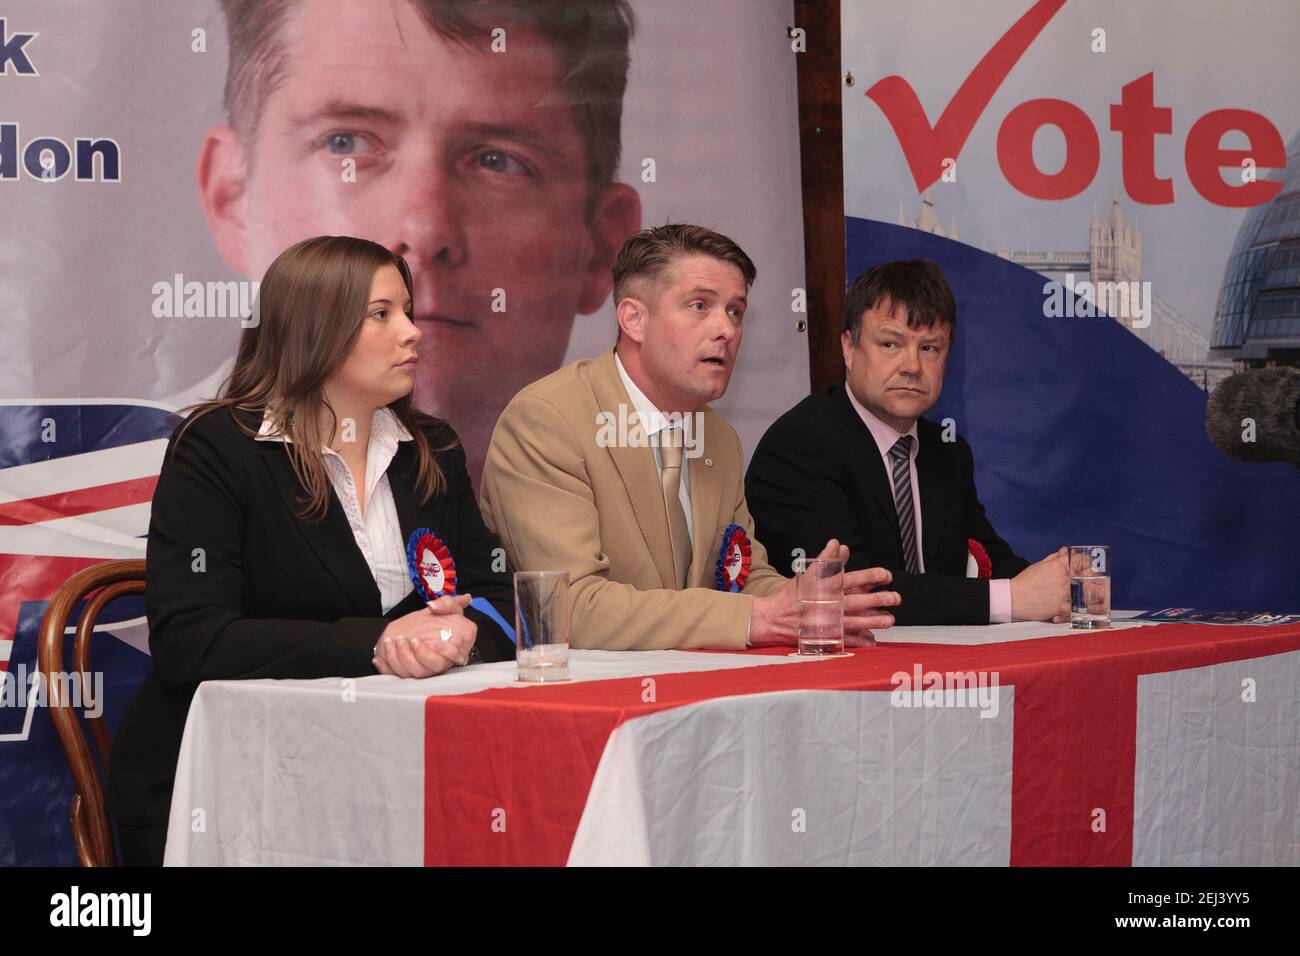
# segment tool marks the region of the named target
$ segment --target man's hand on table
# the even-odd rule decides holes
[[[1031,565],[1011,579],[1012,617],[1013,621],[1050,621],[1054,623],[1064,623],[1070,620],[1069,587],[1067,563],[1067,548],[1063,547],[1056,552]]]
[[[422,678],[436,675],[467,662],[477,636],[477,625],[463,614],[473,597],[469,594],[442,596],[421,609],[397,618],[386,627],[374,649],[374,665],[380,673],[399,677]]]
[[[846,647],[864,646],[873,628],[882,629],[892,626],[895,618],[885,609],[900,604],[898,592],[874,590],[893,581],[891,573],[881,567],[844,573],[844,635]],[[749,643],[753,646],[798,645],[798,631],[795,580],[791,579],[776,594],[755,599],[749,631]],[[848,560],[850,548],[831,538],[817,559],[833,559]]]

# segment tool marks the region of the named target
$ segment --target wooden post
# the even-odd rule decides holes
[[[795,25],[805,31],[806,51],[796,54],[800,137],[801,172],[810,383],[810,390],[844,380],[844,366],[839,342],[846,282],[843,169],[840,0],[794,0]]]

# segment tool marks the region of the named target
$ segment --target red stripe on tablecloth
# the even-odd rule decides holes
[[[625,720],[718,697],[796,690],[891,690],[893,674],[920,664],[923,671],[998,671],[1000,684],[1015,686],[1011,858],[1012,864],[1128,864],[1131,860],[1137,676],[1300,650],[1300,627],[1268,628],[1167,625],[1155,627],[981,646],[883,645],[848,658],[784,666],[654,676],[655,702],[643,701],[643,678],[492,690],[459,697],[435,696],[426,700],[425,777],[425,865],[564,865],[601,755],[611,732]],[[1094,833],[1092,811],[1106,809],[1106,831]]]
[[[1132,857],[1138,677],[1300,650],[1300,626],[1270,628],[1168,624],[1070,640],[1078,643],[1057,661],[1041,664],[1016,684],[1013,752],[1011,865],[1027,866],[1060,865],[1130,866]],[[1091,639],[1112,655],[1104,660],[1089,652]],[[1105,830],[1093,829],[1098,810],[1105,810]]]
[[[1133,825],[1137,674],[1131,662],[1073,657],[1039,665],[1032,678],[1018,681],[1015,688],[1012,769],[1012,832],[1010,860],[1012,865],[1130,865]],[[1094,809],[1105,810],[1105,831],[1092,829]],[[1154,668],[1158,671],[1181,669],[1196,664],[1167,662]],[[1160,640],[1172,627],[1166,624],[1150,638]]]

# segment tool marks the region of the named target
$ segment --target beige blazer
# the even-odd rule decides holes
[[[753,538],[753,523],[744,499],[742,448],[738,436],[721,415],[706,407],[702,421],[702,453],[689,459],[693,551],[687,590],[676,590],[668,518],[652,447],[601,443],[602,411],[617,421],[631,415],[634,407],[618,374],[613,348],[597,358],[574,363],[519,391],[497,422],[482,474],[480,507],[487,525],[499,536],[514,570],[568,570],[570,578],[570,640],[573,647],[615,649],[744,648],[754,597],[774,594],[787,580],[768,565],[765,549]],[[720,592],[713,587],[724,528],[734,523],[745,528],[753,547],[751,572],[742,593]]]

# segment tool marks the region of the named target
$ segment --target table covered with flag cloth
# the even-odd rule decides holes
[[[1164,624],[1082,634],[1057,625],[1020,624],[977,628],[891,628],[880,645],[831,660],[794,659],[783,650],[738,653],[573,651],[570,684],[515,685],[513,664],[476,665],[420,682],[380,676],[355,680],[209,682],[199,688],[190,711],[174,791],[165,862],[170,865],[253,864],[537,865],[652,864],[1300,865],[1300,628]]]

